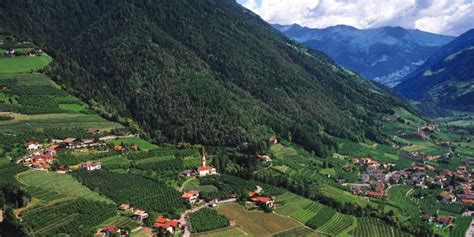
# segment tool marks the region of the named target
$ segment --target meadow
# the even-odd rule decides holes
[[[44,54],[40,56],[31,57],[29,56],[11,57],[13,58],[7,57],[0,57],[0,74],[20,73],[31,72],[39,70],[43,68],[52,62],[52,58],[48,55]]]
[[[131,137],[129,138],[123,138],[109,141],[107,142],[115,145],[119,145],[122,144],[129,145],[136,144],[140,150],[144,150],[145,151],[155,149],[159,147],[141,138],[137,137]]]

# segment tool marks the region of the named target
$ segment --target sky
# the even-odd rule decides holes
[[[295,23],[304,26],[312,28],[323,28],[341,24],[353,26],[360,29],[376,28],[386,26],[400,26],[406,28],[423,30],[429,32],[456,36],[465,32],[470,29],[474,28],[474,0],[237,0],[240,4],[256,13],[263,19],[270,23],[287,24],[291,24]]]

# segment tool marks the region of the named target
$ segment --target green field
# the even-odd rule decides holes
[[[393,186],[389,191],[388,201],[395,206],[399,208],[400,212],[399,214],[407,218],[407,219],[411,219],[411,221],[415,220],[419,221],[419,205],[415,205],[413,201],[409,196],[409,192],[412,192],[413,188],[409,186],[405,186],[399,185],[401,186]]]
[[[275,212],[282,215],[289,216],[297,220],[302,223],[305,223],[313,217],[317,215],[319,211],[326,207],[322,205],[313,201],[289,192],[285,193],[276,197],[277,202],[277,206]]]
[[[52,58],[48,55],[44,54],[45,55],[32,57],[28,56],[12,57],[14,58],[4,57],[0,58],[0,74],[20,73],[36,71],[43,68],[52,62]]]
[[[66,111],[75,112],[80,112],[85,110],[86,108],[87,110],[87,105],[83,104],[59,104],[59,108]]]
[[[92,191],[84,186],[71,176],[66,174],[61,174],[53,172],[48,172],[34,171],[30,170],[20,174],[18,176],[19,181],[27,186],[28,189],[32,188],[36,190],[37,194],[39,190],[46,191],[50,193],[55,193],[60,194],[61,197],[79,198],[83,198],[88,200],[99,201],[103,202],[112,203],[111,200],[99,195],[98,193]]]
[[[134,144],[138,145],[139,149],[142,150],[149,150],[158,148],[159,147],[141,138],[137,137],[131,137],[129,138],[123,138],[109,141],[109,143],[117,145],[123,144],[128,145]]]

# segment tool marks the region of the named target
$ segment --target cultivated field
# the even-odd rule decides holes
[[[248,233],[247,233],[238,227],[231,227],[229,228],[225,228],[225,229],[208,232],[194,235],[192,236],[201,237],[239,237],[244,236],[253,237],[253,235],[251,235]]]
[[[158,148],[159,147],[141,138],[135,137],[131,137],[129,138],[125,138],[114,140],[109,141],[109,143],[115,144],[118,145],[122,144],[129,145],[134,144],[138,145],[139,149],[144,150],[149,150]]]
[[[244,209],[241,205],[234,203],[224,204],[218,207],[218,211],[228,217],[232,221],[236,221],[237,226],[241,228],[246,232],[254,236],[270,236],[277,233],[300,226],[302,225],[298,223],[289,218],[284,217],[274,214],[270,213],[266,213],[259,211],[248,211]]]

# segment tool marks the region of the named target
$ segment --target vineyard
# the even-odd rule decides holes
[[[453,229],[452,229],[450,233],[450,237],[464,237],[466,236],[466,232],[471,224],[472,218],[473,217],[457,217],[455,220],[455,224]]]
[[[414,203],[410,197],[410,193],[408,193],[412,191],[412,188],[408,186],[393,186],[390,190],[389,192],[388,201],[400,209],[401,213],[400,214],[406,217],[412,221],[416,221],[416,222],[420,221],[419,214],[419,207]]]
[[[133,219],[129,217],[123,216],[117,216],[112,219],[113,220],[108,220],[106,223],[106,225],[113,225],[122,228],[127,228],[131,230],[132,230],[141,226],[141,223],[140,223]]]
[[[209,231],[227,227],[229,224],[229,219],[223,215],[219,214],[216,210],[207,208],[205,208],[200,210],[189,215],[189,219],[190,231],[193,233],[197,233]]]
[[[330,220],[318,228],[317,230],[321,232],[333,235],[336,235],[343,232],[353,225],[354,221],[356,220],[355,217],[349,215],[345,215],[340,213],[336,213]]]
[[[301,237],[305,237],[314,236],[312,237],[320,236],[324,236],[324,234],[322,234],[318,233],[307,227],[299,227],[292,229],[275,234],[273,237],[296,237],[296,236]]]
[[[285,193],[276,197],[277,202],[277,206],[275,210],[278,213],[287,216],[289,216],[303,223],[305,223],[315,216],[323,209],[327,207],[313,201],[289,192]]]
[[[411,235],[400,230],[392,227],[379,219],[366,217],[356,219],[358,224],[356,229],[348,233],[356,237],[379,237],[383,236],[384,237],[407,237],[411,236]]]
[[[73,235],[79,233],[94,233],[96,226],[108,219],[116,215],[114,204],[108,204],[101,202],[90,201],[82,199],[78,199],[73,201],[61,203],[53,205],[35,208],[22,213],[23,222],[28,231],[33,235],[38,236],[51,236],[61,234],[66,234]]]
[[[92,191],[80,183],[71,176],[66,174],[62,174],[51,172],[44,172],[32,171],[30,170],[19,175],[18,179],[27,186],[28,190],[35,189],[37,195],[41,194],[39,190],[44,190],[47,194],[40,195],[42,199],[48,200],[52,199],[56,196],[61,197],[65,196],[73,198],[81,198],[94,201],[99,201],[103,202],[112,203],[112,201],[101,196],[97,193]],[[46,197],[43,195],[47,195]]]
[[[137,208],[151,212],[168,213],[176,213],[180,210],[187,208],[185,201],[181,198],[181,194],[172,188],[163,183],[140,176],[131,174],[122,174],[104,171],[99,171],[89,172],[81,170],[73,172],[73,176],[86,186],[92,190],[94,190],[118,203],[131,203]]]

